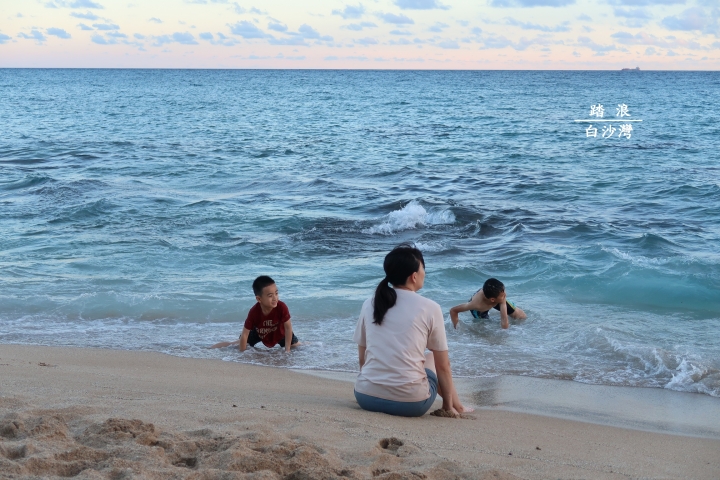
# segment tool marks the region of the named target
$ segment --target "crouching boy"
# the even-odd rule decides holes
[[[501,319],[501,328],[505,329],[509,328],[509,316],[517,320],[522,320],[527,318],[526,314],[506,298],[504,284],[495,278],[490,278],[484,283],[483,288],[474,294],[468,303],[455,306],[450,309],[450,316],[454,327],[456,328],[459,321],[458,313],[466,311],[470,311],[474,318],[479,319],[489,319],[488,311],[492,308],[500,311]]]
[[[285,347],[286,352],[290,352],[291,348],[299,345],[297,337],[293,333],[289,310],[285,303],[279,301],[278,290],[274,280],[268,276],[259,276],[254,281],[252,286],[257,302],[249,311],[239,340],[231,342],[221,342],[214,345],[209,348],[222,348],[230,346],[237,346],[242,351],[246,351],[247,345],[254,346],[260,342],[271,348],[277,345]]]
[[[252,286],[257,302],[250,310],[245,321],[239,343],[239,349],[245,352],[247,345],[254,346],[259,342],[271,348],[277,345],[284,346],[286,352],[290,352],[291,347],[298,345],[298,340],[293,331],[288,308],[284,302],[280,301],[277,287],[273,279],[268,276],[260,276],[255,279]]]

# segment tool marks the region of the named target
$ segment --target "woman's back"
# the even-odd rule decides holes
[[[365,346],[365,362],[355,384],[355,390],[360,393],[389,400],[408,402],[422,401],[429,397],[428,383],[424,365],[425,361],[425,349],[443,351],[448,350],[442,311],[437,303],[409,290],[395,289],[397,296],[396,304],[386,312],[381,325],[373,324],[373,297],[364,303],[354,336],[355,343]]]

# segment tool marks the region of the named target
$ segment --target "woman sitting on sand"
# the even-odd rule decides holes
[[[355,396],[359,405],[366,410],[408,417],[422,416],[431,408],[438,394],[443,398],[443,410],[453,414],[466,411],[460,402],[453,384],[442,310],[438,304],[416,293],[423,286],[425,275],[424,260],[421,252],[412,245],[402,244],[392,250],[385,258],[383,266],[386,276],[379,284],[373,297],[364,302],[353,339],[358,345],[360,371],[355,384]],[[432,351],[426,355],[426,348]]]

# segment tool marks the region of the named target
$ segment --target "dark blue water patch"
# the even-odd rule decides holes
[[[54,180],[50,177],[38,175],[29,175],[19,180],[8,182],[0,182],[0,191],[10,191],[14,190],[25,189],[36,186],[45,184]]]

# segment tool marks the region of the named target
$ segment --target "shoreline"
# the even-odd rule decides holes
[[[588,384],[571,380],[542,378],[517,375],[500,375],[492,377],[454,377],[454,383],[463,402],[477,409],[508,411],[642,431],[720,440],[720,398],[704,394],[649,387]],[[354,383],[357,372],[260,365],[229,360],[178,356],[169,353],[92,347],[56,346],[0,343],[0,350],[4,346],[57,349],[71,349],[164,355],[171,358],[221,362],[231,364],[288,371],[348,383]]]
[[[1,344],[0,353],[0,451],[26,453],[0,455],[0,470],[2,479],[28,476],[29,468],[66,468],[72,452],[86,452],[80,468],[97,473],[82,478],[106,478],[112,472],[131,471],[149,478],[184,477],[201,473],[236,472],[226,478],[419,478],[492,478],[496,479],[537,478],[718,478],[720,474],[720,440],[634,430],[494,408],[479,408],[469,420],[436,418],[428,415],[415,420],[362,411],[357,405],[347,382],[294,371],[215,360],[182,358],[158,353],[58,347],[39,347]],[[266,451],[290,451],[275,462],[262,463]],[[13,437],[11,422],[26,428]]]
[[[479,378],[454,377],[454,382],[460,398],[469,405],[479,409],[508,411],[641,431],[720,440],[720,399],[708,395],[654,388],[587,384],[574,381],[507,375],[495,377]],[[297,372],[309,375],[352,383],[355,377],[354,373],[315,370],[291,369]]]

